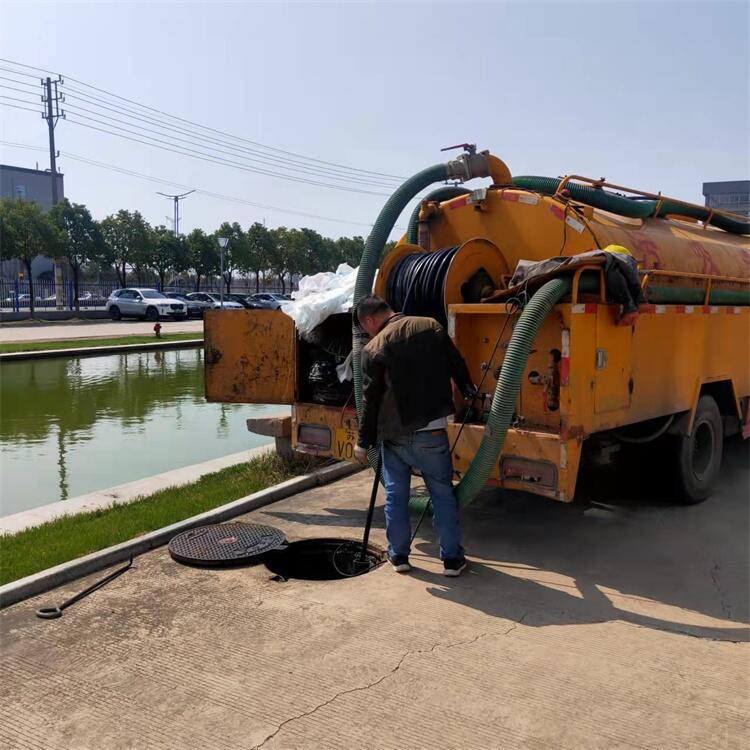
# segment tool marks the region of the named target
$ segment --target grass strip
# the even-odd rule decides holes
[[[204,476],[192,483],[166,489],[122,505],[113,505],[93,511],[58,518],[39,526],[23,530],[13,535],[0,535],[0,584],[4,584],[136,537],[204,512],[312,470],[320,464],[320,459],[302,456],[287,460],[279,457],[273,452],[253,458],[244,464],[238,464]]]
[[[152,343],[198,339],[203,339],[202,331],[196,331],[191,333],[185,333],[163,334],[159,339],[154,335],[134,335],[111,338],[83,339],[71,339],[0,344],[0,353],[8,353],[79,348],[84,348]]]

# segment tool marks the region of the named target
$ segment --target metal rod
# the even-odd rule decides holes
[[[126,565],[101,579],[82,591],[55,607],[47,607],[38,609],[36,612],[37,617],[44,619],[56,619],[61,617],[63,610],[87,596],[94,591],[110,582],[125,572],[132,566],[133,558],[131,557]]]
[[[720,215],[734,219],[745,220],[744,215],[734,212],[716,209],[711,209],[705,205],[689,202],[684,200],[627,187],[606,181],[605,179],[595,179],[577,175],[566,175],[561,181],[555,193],[557,197],[570,181],[577,181],[587,183],[591,185],[595,188],[601,188],[606,187],[616,190],[630,193],[655,200],[662,203],[667,201],[681,204],[690,207],[710,211],[712,215]],[[658,204],[657,209],[661,206]]]
[[[382,449],[379,453],[371,494],[360,554],[360,560],[366,560],[367,551],[372,522],[374,513],[374,509],[377,495],[382,467]]]

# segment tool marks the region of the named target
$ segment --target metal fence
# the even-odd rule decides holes
[[[0,280],[0,308],[17,312],[29,309],[31,296],[28,281],[14,280]],[[122,287],[117,282],[98,283],[79,281],[78,308],[83,309],[104,308],[111,293]],[[54,281],[37,281],[33,283],[34,309],[57,309],[57,289]],[[256,293],[256,285],[254,279],[239,279],[232,283],[231,294],[249,295]],[[163,291],[185,294],[195,291],[195,282],[191,280],[185,281],[177,279],[165,287]],[[63,284],[62,293],[63,308],[67,310],[76,309],[73,281],[69,280]],[[200,291],[220,294],[221,286],[216,280],[201,283]],[[281,293],[281,283],[268,281],[260,284],[258,291]],[[156,284],[130,285],[161,290],[158,281]],[[288,293],[297,286],[286,283],[284,291]]]

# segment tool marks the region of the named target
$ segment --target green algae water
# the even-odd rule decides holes
[[[282,412],[286,407],[244,404],[212,404],[205,401],[203,387],[203,349],[183,350],[136,352],[98,357],[58,358],[3,364],[0,368],[0,515],[4,516],[43,505],[266,444],[272,439],[247,432],[245,418]]]

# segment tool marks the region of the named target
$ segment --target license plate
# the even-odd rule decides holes
[[[357,431],[345,428],[340,428],[336,430],[334,443],[332,447],[332,452],[335,457],[347,460],[352,460],[354,456],[354,450],[357,440]]]

